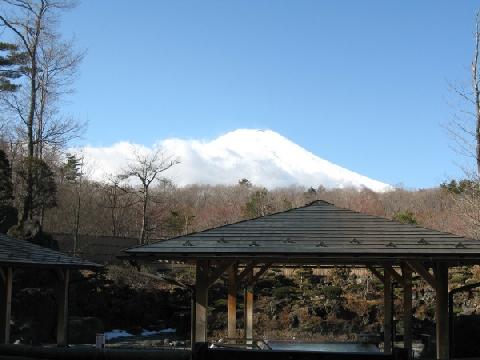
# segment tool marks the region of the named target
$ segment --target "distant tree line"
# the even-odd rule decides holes
[[[337,189],[290,187],[270,190],[242,181],[235,185],[192,185],[184,187],[178,187],[170,181],[164,179],[155,184],[149,191],[151,201],[146,212],[148,226],[145,230],[144,242],[181,235],[246,219],[253,218],[304,205],[318,199],[331,202],[338,206],[374,215],[392,219],[404,223],[413,224],[470,236],[478,236],[477,228],[464,214],[467,210],[467,202],[461,200],[463,195],[452,192],[443,187],[413,191],[398,189],[390,192],[376,193],[367,189]],[[79,234],[97,236],[104,235],[137,238],[142,230],[143,206],[136,193],[140,188],[121,182],[102,183],[85,180],[81,188],[82,206],[80,213],[80,220]],[[47,230],[52,232],[69,233],[74,225],[74,219],[70,214],[76,203],[75,194],[71,191],[72,183],[64,182],[58,185],[58,206],[46,212],[44,224]]]

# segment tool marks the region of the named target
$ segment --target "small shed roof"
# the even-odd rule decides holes
[[[315,263],[376,263],[380,260],[388,260],[394,262],[410,259],[429,260],[449,260],[463,262],[480,262],[480,241],[448,233],[402,223],[337,207],[325,201],[316,201],[305,206],[274,214],[223,226],[142,246],[138,246],[127,249],[126,253],[135,258],[150,258],[183,260],[205,258],[227,258],[246,259],[259,258],[276,262],[301,261]]]
[[[93,269],[101,267],[101,265],[75,257],[70,256],[55,250],[37,245],[24,240],[16,239],[0,233],[0,266],[28,267],[43,267],[66,268],[89,269]]]

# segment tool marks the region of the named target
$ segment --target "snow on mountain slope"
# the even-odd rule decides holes
[[[390,185],[374,180],[336,165],[313,154],[274,131],[265,130],[239,129],[225,134],[211,141],[187,140],[175,138],[163,140],[159,144],[167,154],[178,156],[181,162],[164,174],[172,179],[180,186],[196,183],[211,184],[236,184],[241,178],[248,178],[252,183],[272,188],[293,185],[334,188],[352,187],[357,188],[367,187],[374,191],[386,191],[392,189]],[[107,174],[113,174],[121,170],[132,157],[132,149],[142,152],[152,151],[143,146],[121,142],[108,147],[84,147],[83,152],[87,162],[93,164],[91,173],[93,178],[100,180]]]

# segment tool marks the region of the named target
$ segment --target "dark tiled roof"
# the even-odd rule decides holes
[[[0,233],[0,265],[5,266],[32,266],[47,267],[88,269],[92,269],[100,267],[100,265],[74,257],[69,256],[63,253],[22,240],[16,239]]]
[[[334,259],[345,258],[365,260],[383,258],[394,259],[398,257],[411,258],[418,257],[422,258],[469,259],[480,260],[480,241],[475,240],[452,234],[433,230],[414,225],[404,224],[379,217],[368,215],[337,207],[324,201],[316,201],[306,206],[254,219],[248,220],[158,242],[125,250],[130,255],[139,256],[150,256],[167,259],[211,257],[232,257],[245,258],[254,256],[281,259],[289,257],[297,259]]]

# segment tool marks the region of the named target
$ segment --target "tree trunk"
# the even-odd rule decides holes
[[[79,186],[77,190],[77,200],[75,213],[74,234],[73,251],[73,255],[75,256],[77,252],[78,242],[79,226],[80,220],[81,197],[80,192],[80,185],[81,187],[80,183]]]
[[[148,194],[148,187],[144,187],[144,192],[142,208],[142,222],[140,236],[139,240],[139,244],[142,245],[145,243],[145,235],[147,223],[147,214]]]
[[[112,226],[112,236],[115,237],[117,236],[117,219],[116,212],[115,208],[112,208],[111,214]]]
[[[27,140],[28,144],[27,147],[28,151],[27,174],[27,193],[25,197],[22,221],[23,220],[32,219],[33,215],[33,170],[34,144],[33,131],[36,106],[37,86],[37,50],[41,27],[43,13],[44,9],[41,9],[36,19],[34,39],[29,50],[31,64],[30,83],[30,105],[27,123]]]
[[[33,128],[34,118],[36,103],[36,79],[35,79],[37,70],[36,65],[36,61],[33,57],[32,63],[30,105],[27,127],[28,154],[27,167],[27,193],[25,197],[23,216],[23,220],[32,219],[33,191],[33,159],[34,155],[33,132]]]
[[[115,184],[113,188],[112,199],[111,215],[112,227],[112,236],[115,237],[117,236],[118,229],[117,224],[118,218],[117,214],[118,200],[117,187]]]
[[[40,108],[38,112],[37,121],[36,150],[36,154],[35,154],[38,159],[42,159],[43,157],[43,117],[45,111],[45,107],[46,97],[45,90],[42,88],[40,95]]]
[[[475,100],[475,104],[476,128],[475,132],[476,144],[476,157],[477,173],[477,177],[480,177],[480,93],[478,79],[478,72],[477,68],[478,64],[480,38],[479,19],[477,14],[476,23],[475,42],[475,46],[474,57],[472,63],[472,82]]]

